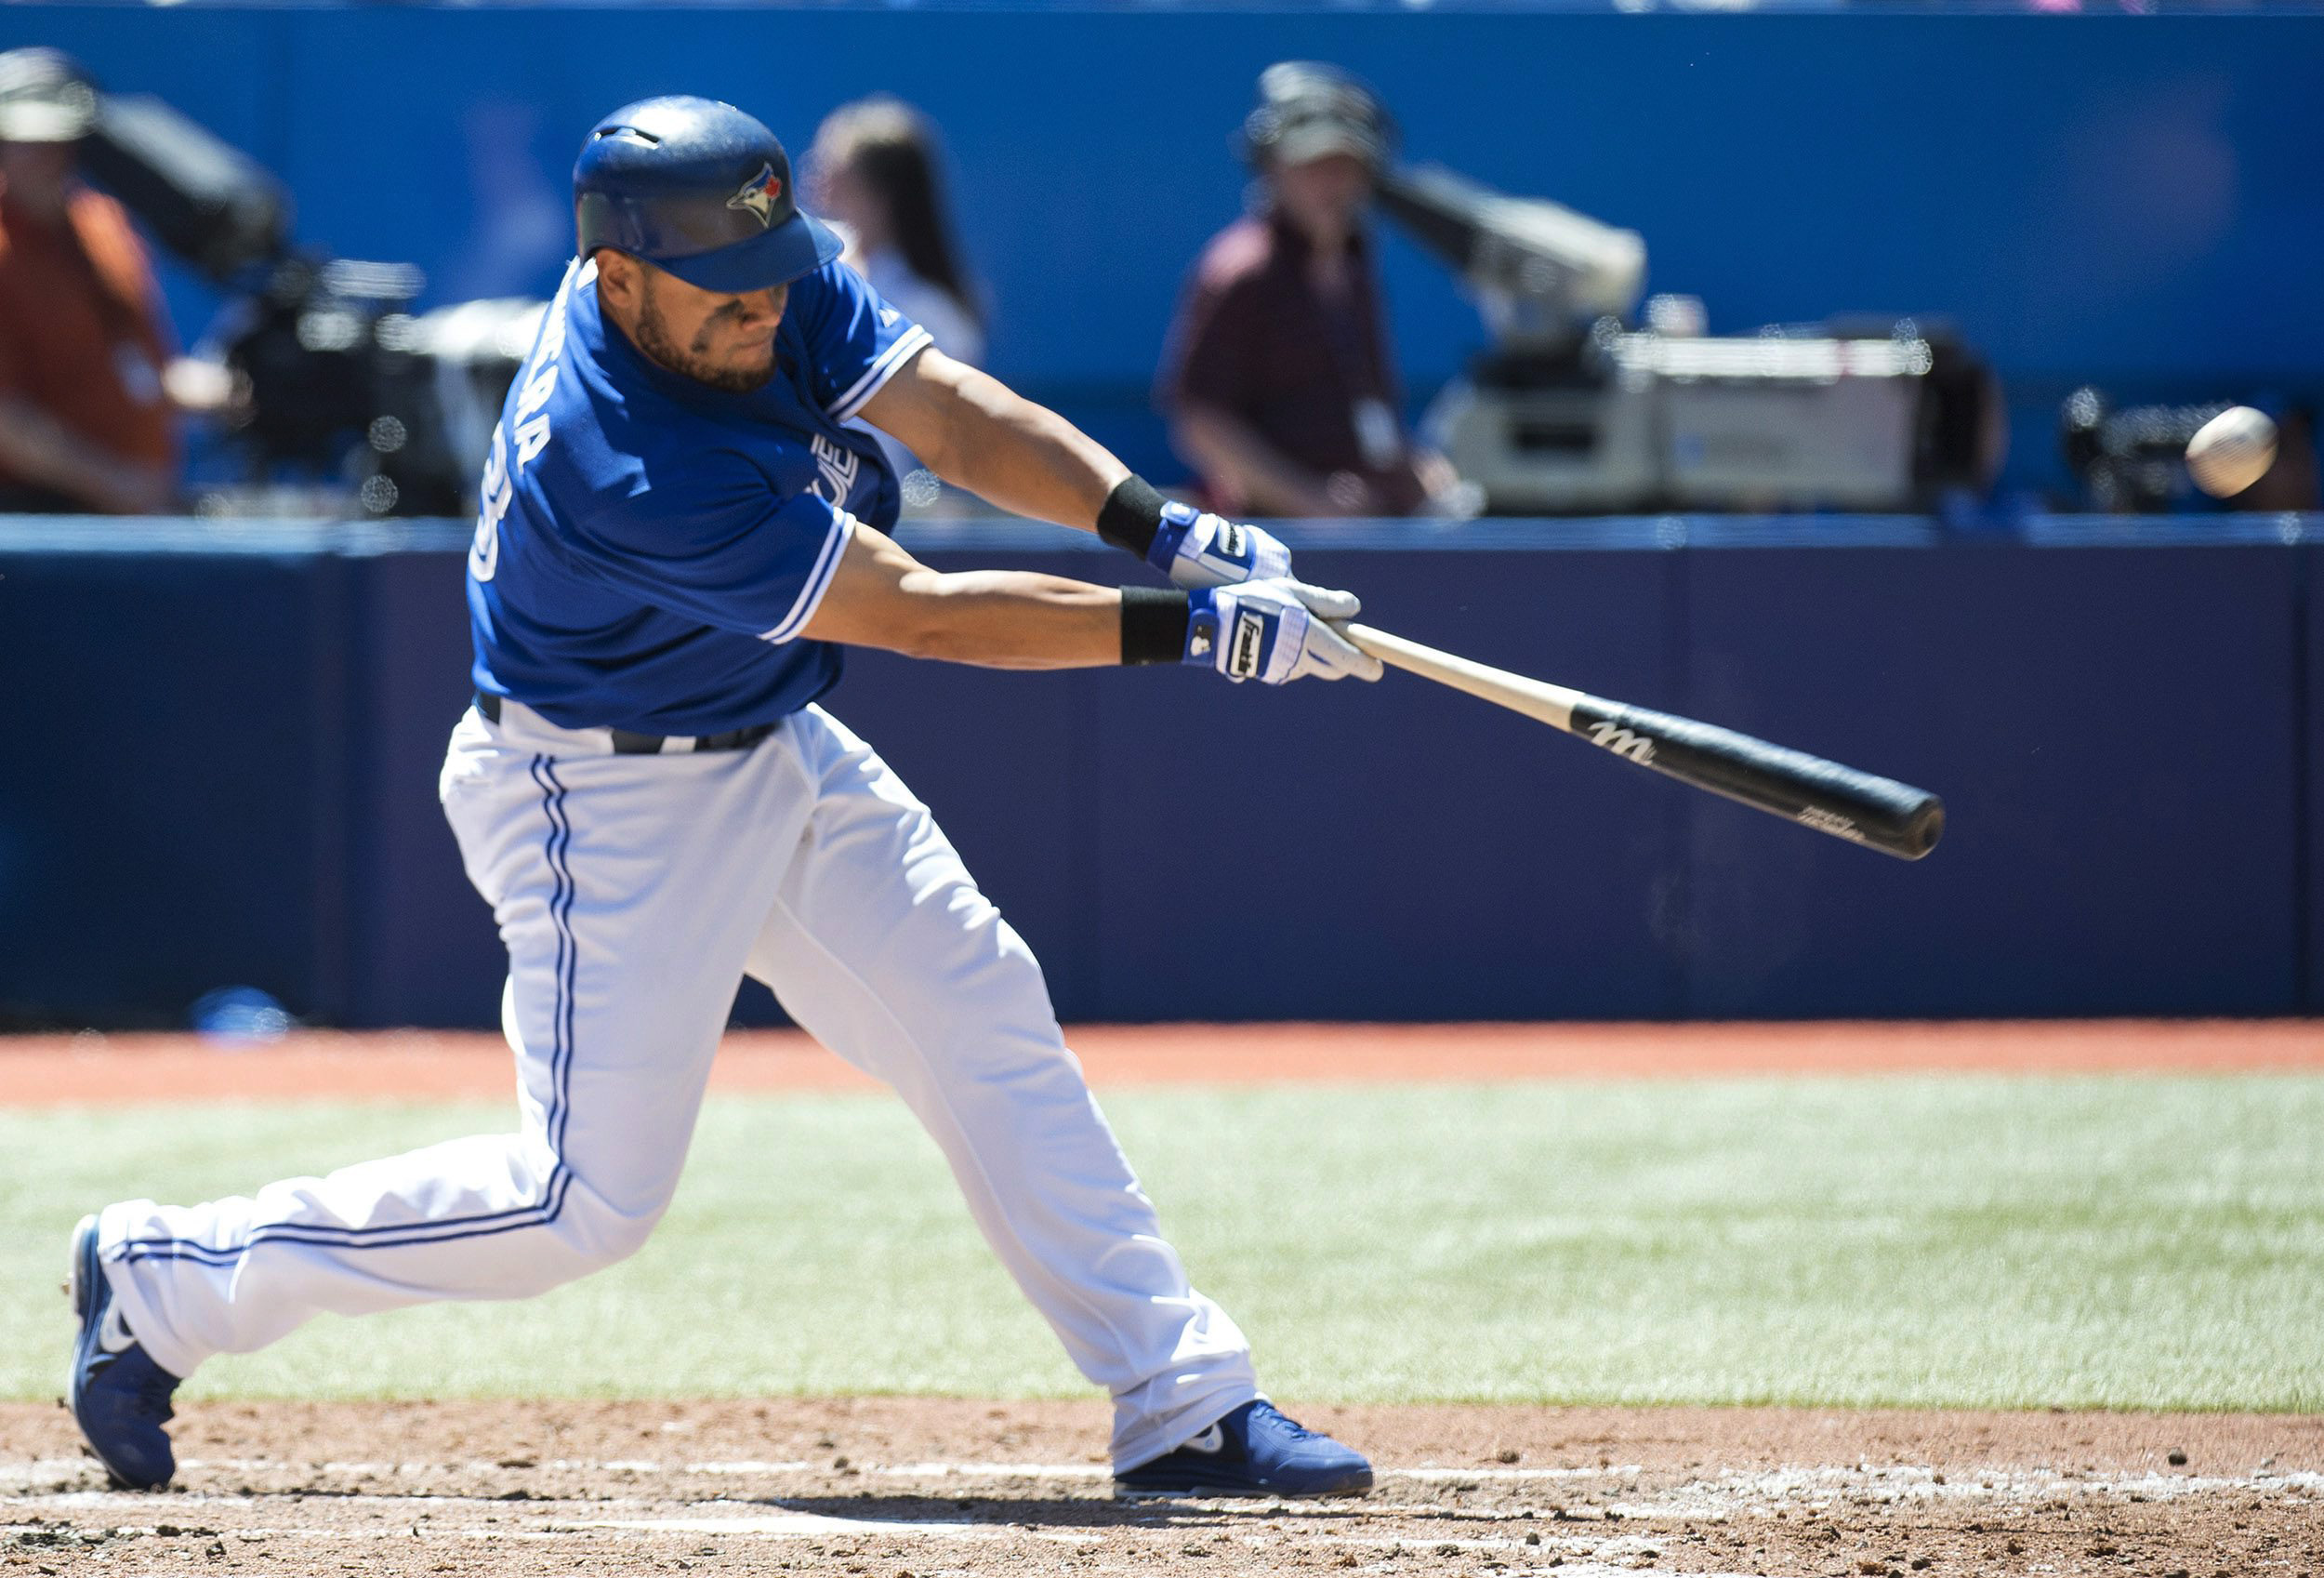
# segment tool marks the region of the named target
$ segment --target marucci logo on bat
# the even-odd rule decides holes
[[[1588,736],[1592,743],[1641,765],[1650,765],[1655,759],[1656,748],[1652,739],[1609,721],[1602,721],[1590,725]]]
[[[1845,839],[1859,842],[1867,842],[1865,836],[1851,818],[1817,806],[1807,806],[1797,813],[1795,819],[1802,825]]]

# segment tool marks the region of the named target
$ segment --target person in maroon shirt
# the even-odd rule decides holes
[[[1211,240],[1195,266],[1172,328],[1157,393],[1176,447],[1199,474],[1210,506],[1231,514],[1356,516],[1412,514],[1457,481],[1441,457],[1416,445],[1401,422],[1398,381],[1381,322],[1376,267],[1364,222],[1377,174],[1390,152],[1393,127],[1370,91],[1333,67],[1297,61],[1273,65],[1260,77],[1260,104],[1245,123],[1245,147],[1266,192],[1265,211],[1230,226]]]
[[[98,96],[75,63],[52,49],[26,48],[0,55],[0,511],[142,512],[166,509],[174,496],[177,447],[173,409],[163,381],[171,361],[171,338],[146,254],[120,205],[77,179],[77,144],[95,121]]]

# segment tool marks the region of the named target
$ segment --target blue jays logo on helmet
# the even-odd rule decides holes
[[[771,224],[774,206],[780,201],[785,184],[782,178],[775,173],[772,164],[767,164],[725,203],[728,208],[746,211],[755,216],[763,227]]]

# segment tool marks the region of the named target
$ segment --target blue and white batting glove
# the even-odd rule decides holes
[[[1382,664],[1350,643],[1326,620],[1351,618],[1360,612],[1360,601],[1352,593],[1313,587],[1287,577],[1247,581],[1235,586],[1190,590],[1185,663],[1214,667],[1234,683],[1254,678],[1274,685],[1306,677],[1336,680],[1351,675],[1371,682],[1380,678]]]
[[[1291,559],[1289,549],[1273,535],[1258,527],[1234,523],[1177,501],[1164,504],[1161,523],[1147,553],[1148,562],[1182,588],[1205,588],[1289,577]]]

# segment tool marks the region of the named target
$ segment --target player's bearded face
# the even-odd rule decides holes
[[[787,301],[787,285],[738,295],[706,291],[654,270],[643,270],[636,325],[638,346],[661,365],[711,386],[738,392],[758,389],[771,378],[775,366],[774,336]]]

